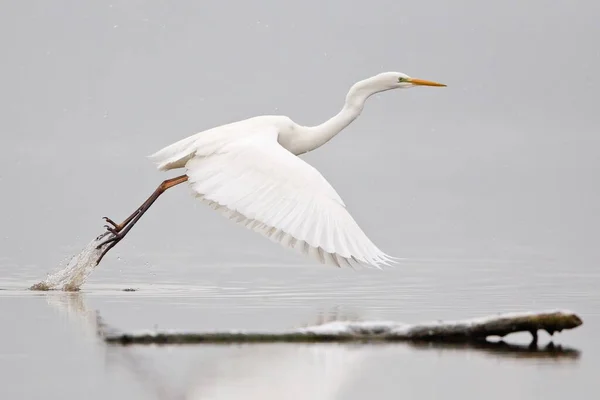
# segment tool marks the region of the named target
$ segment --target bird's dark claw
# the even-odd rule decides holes
[[[104,225],[104,226],[108,232],[112,233],[114,235],[118,235],[118,230],[110,226],[106,225]]]
[[[102,218],[110,225],[104,225],[104,226],[111,236],[96,246],[97,251],[98,250],[104,247],[101,254],[96,263],[98,264],[105,254],[124,238],[128,232],[142,215],[145,208],[141,207],[120,224],[115,223],[114,221],[107,217]]]
[[[108,224],[113,225],[111,226],[117,230],[117,231],[121,229],[119,229],[119,224],[115,223],[114,221],[107,217],[103,217],[103,221],[104,219]]]
[[[113,236],[108,238],[98,245],[97,244],[96,249],[99,249],[104,246],[110,244],[114,245],[118,242],[123,239],[124,235],[117,233],[116,234],[111,232]],[[110,232],[110,227],[109,230]]]
[[[96,265],[100,263],[100,262],[107,252],[115,246],[124,236],[123,234],[116,234],[98,245],[95,249],[100,249],[101,247],[106,246],[106,247],[102,252],[96,262]]]

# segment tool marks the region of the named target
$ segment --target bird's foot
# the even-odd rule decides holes
[[[112,236],[102,242],[96,246],[96,250],[106,246],[96,263],[98,264],[107,252],[123,239],[143,214],[144,208],[142,206],[137,210],[124,221],[120,224],[115,223],[114,221],[107,217],[102,217],[109,225],[103,225]]]
[[[103,247],[109,245],[104,251],[101,256],[101,259],[106,252],[116,245],[119,241],[123,239],[123,238],[127,232],[123,231],[123,224],[118,224],[114,222],[114,221],[107,217],[102,217],[106,222],[113,226],[104,225],[107,231],[113,235],[96,246],[96,249],[99,249]]]
[[[103,217],[103,221],[104,220],[113,227],[111,227],[107,225],[104,226],[108,229],[107,230],[116,235],[117,233],[123,229],[123,226],[120,224],[115,223],[113,220],[107,217]]]
[[[138,209],[124,221],[120,224],[116,223],[111,219],[107,217],[103,217],[103,220],[107,222],[110,225],[105,225],[106,229],[110,232],[116,235],[120,232],[132,222],[142,211],[141,207]]]
[[[104,226],[108,232],[112,233],[114,235],[118,235],[120,229],[111,227],[112,226],[105,225]]]
[[[109,250],[111,249],[119,242],[125,237],[125,233],[114,233],[112,228],[106,228],[114,235],[110,237],[106,240],[96,246],[96,250],[106,246],[95,263],[99,264],[102,259]]]
[[[99,249],[107,245],[112,245],[111,247],[115,245],[117,243],[122,240],[125,235],[123,233],[119,232],[114,232],[114,229],[107,227],[107,230],[113,235],[96,246],[96,249]]]

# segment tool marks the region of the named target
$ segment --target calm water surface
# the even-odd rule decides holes
[[[436,399],[440,398],[545,399],[592,398],[600,359],[600,350],[594,333],[600,329],[600,297],[596,289],[600,283],[600,274],[578,273],[559,265],[531,266],[524,262],[484,260],[472,261],[416,260],[387,271],[349,270],[294,266],[236,267],[210,267],[180,266],[145,276],[143,265],[121,273],[121,280],[93,279],[80,293],[30,292],[24,290],[33,280],[3,280],[0,349],[1,398],[235,399],[362,399],[367,397]],[[389,319],[406,322],[473,317],[497,312],[565,308],[578,312],[584,320],[584,326],[555,336],[554,343],[563,347],[563,357],[527,352],[520,347],[503,351],[442,346],[384,345],[251,345],[163,347],[106,347],[96,336],[96,315],[113,329],[130,330],[159,328],[192,330],[237,328],[276,329],[295,327],[333,319]],[[514,345],[525,345],[530,336],[516,333],[505,340]],[[548,344],[549,336],[542,333],[541,346]],[[123,292],[124,288],[136,288],[136,292]]]

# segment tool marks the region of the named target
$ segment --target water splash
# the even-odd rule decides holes
[[[93,240],[78,254],[74,256],[66,263],[64,262],[59,265],[58,271],[48,275],[46,279],[31,286],[29,290],[41,290],[43,291],[60,289],[66,291],[77,291],[85,282],[88,277],[98,265],[98,261],[105,246],[98,249],[97,246],[108,238],[106,237],[113,234],[109,232],[105,232]]]

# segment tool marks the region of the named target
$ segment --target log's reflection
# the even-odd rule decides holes
[[[502,360],[547,359],[551,362],[574,362],[580,357],[580,351],[553,344],[541,345],[514,344],[502,342],[444,343],[420,342],[382,343],[376,344],[338,343],[214,344],[174,346],[131,346],[107,345],[101,336],[112,327],[103,323],[98,313],[86,306],[85,293],[47,293],[49,304],[58,309],[82,334],[89,335],[105,352],[105,361],[109,373],[132,377],[152,398],[165,399],[263,399],[329,399],[344,398],[344,393],[354,381],[361,378],[371,362],[375,363],[383,356],[397,357],[414,356],[414,352],[435,352],[442,356],[466,352]]]
[[[453,351],[475,351],[489,355],[506,358],[551,359],[570,359],[574,360],[579,359],[581,352],[577,349],[555,344],[552,342],[543,345],[533,342],[530,344],[521,344],[511,343],[504,341],[480,341],[482,342],[460,343],[433,343],[415,342],[407,344],[412,348],[420,350],[434,350],[450,352]]]

